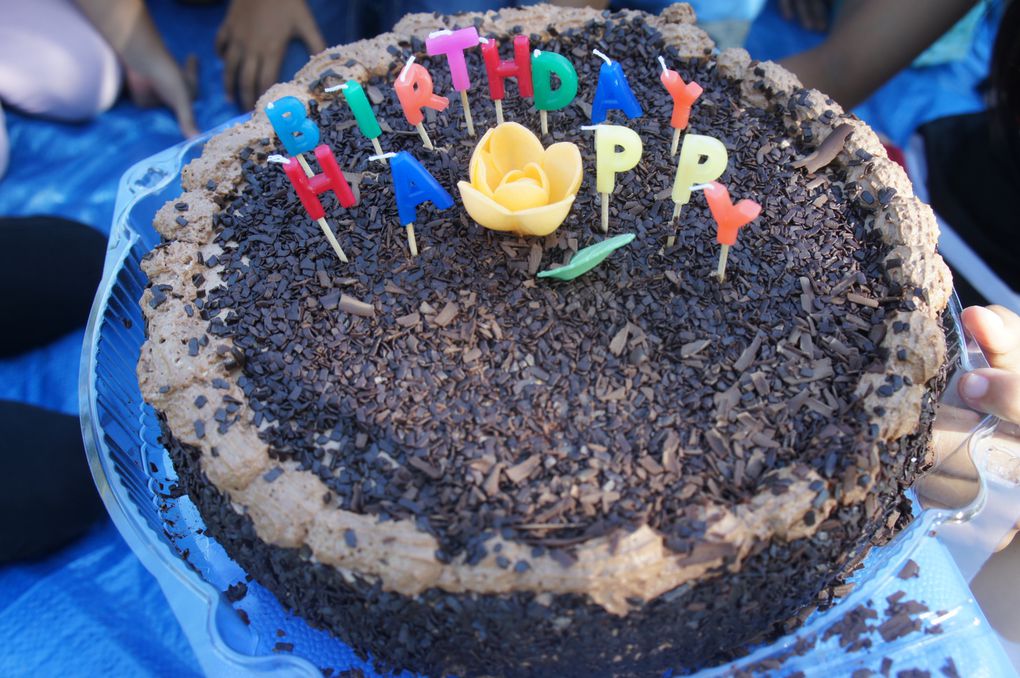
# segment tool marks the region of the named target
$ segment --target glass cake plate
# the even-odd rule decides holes
[[[245,574],[216,541],[206,536],[201,516],[189,498],[175,493],[176,476],[168,455],[158,441],[159,428],[154,411],[141,400],[135,369],[145,334],[139,300],[147,283],[138,263],[160,239],[151,224],[157,209],[180,193],[180,169],[200,153],[205,140],[243,117],[133,165],[120,182],[103,279],[91,311],[81,362],[80,385],[81,420],[89,464],[105,505],[122,536],[159,584],[207,675],[288,675],[321,676],[323,669],[363,671],[368,677],[378,674],[345,644],[286,611],[272,594],[253,581],[225,593],[233,585],[245,581]],[[985,364],[980,352],[961,338],[958,303],[954,298],[950,335],[953,375],[944,395],[936,427],[951,419],[940,460],[963,460],[975,473],[972,491],[954,508],[925,507],[926,496],[945,499],[937,484],[914,488],[915,520],[889,544],[873,550],[849,580],[849,593],[826,611],[813,613],[799,629],[733,663],[700,672],[703,676],[817,674],[850,675],[857,669],[926,670],[937,676],[949,657],[962,677],[1017,675],[966,584],[1020,517],[1020,457],[990,443],[999,426],[997,420],[968,411],[956,397],[955,381],[962,371]],[[970,560],[958,568],[939,535],[950,534]],[[874,608],[875,616],[853,644],[855,611]]]

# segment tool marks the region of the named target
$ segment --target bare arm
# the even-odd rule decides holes
[[[191,104],[191,97],[180,68],[168,51],[142,0],[76,0],[77,5],[119,56],[126,67],[149,81],[158,96],[174,112],[183,133],[187,136],[197,134]]]
[[[920,3],[915,0],[861,0],[855,10],[835,25],[829,37],[818,47],[784,59],[782,64],[797,75],[805,86],[817,89],[831,96],[845,108],[850,109],[862,102],[895,74],[907,66],[959,20],[976,4],[976,0],[930,0]]]

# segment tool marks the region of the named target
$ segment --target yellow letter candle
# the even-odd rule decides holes
[[[674,223],[679,216],[681,207],[689,202],[691,195],[691,187],[697,184],[709,183],[719,178],[727,167],[728,155],[725,146],[718,140],[712,137],[687,133],[682,144],[671,196],[675,204],[672,218]],[[675,242],[675,234],[669,237],[666,247],[672,247]]]
[[[603,232],[608,232],[609,203],[610,197],[615,188],[615,175],[619,172],[629,171],[637,165],[642,156],[643,145],[640,137],[635,131],[623,126],[602,124],[595,126],[595,138],[597,173],[596,179],[597,189],[601,196],[602,218],[601,223]]]

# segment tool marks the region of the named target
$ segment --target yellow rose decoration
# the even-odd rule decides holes
[[[574,143],[561,142],[544,149],[536,135],[519,123],[507,122],[489,130],[480,141],[471,158],[469,169],[470,182],[460,181],[458,186],[465,209],[478,224],[493,230],[514,232],[520,235],[545,236],[556,230],[568,215],[582,181],[582,159],[578,148]]]

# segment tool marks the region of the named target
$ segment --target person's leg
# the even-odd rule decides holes
[[[121,88],[121,73],[115,53],[70,0],[0,0],[0,102],[29,114],[63,120],[81,120],[90,118],[104,111],[114,103]]]
[[[105,235],[85,225],[54,217],[27,217],[23,218],[0,218],[0,318],[4,319],[5,332],[0,332],[0,357],[11,356],[46,344],[81,326],[86,322],[93,298],[101,277],[106,248]]]
[[[6,124],[2,105],[0,105],[0,179],[2,179],[7,169],[9,158],[9,143],[6,128]]]
[[[81,535],[105,513],[87,465],[78,418],[15,402],[0,401],[0,433],[3,437],[2,459],[4,470],[0,475],[0,563],[43,557]]]

